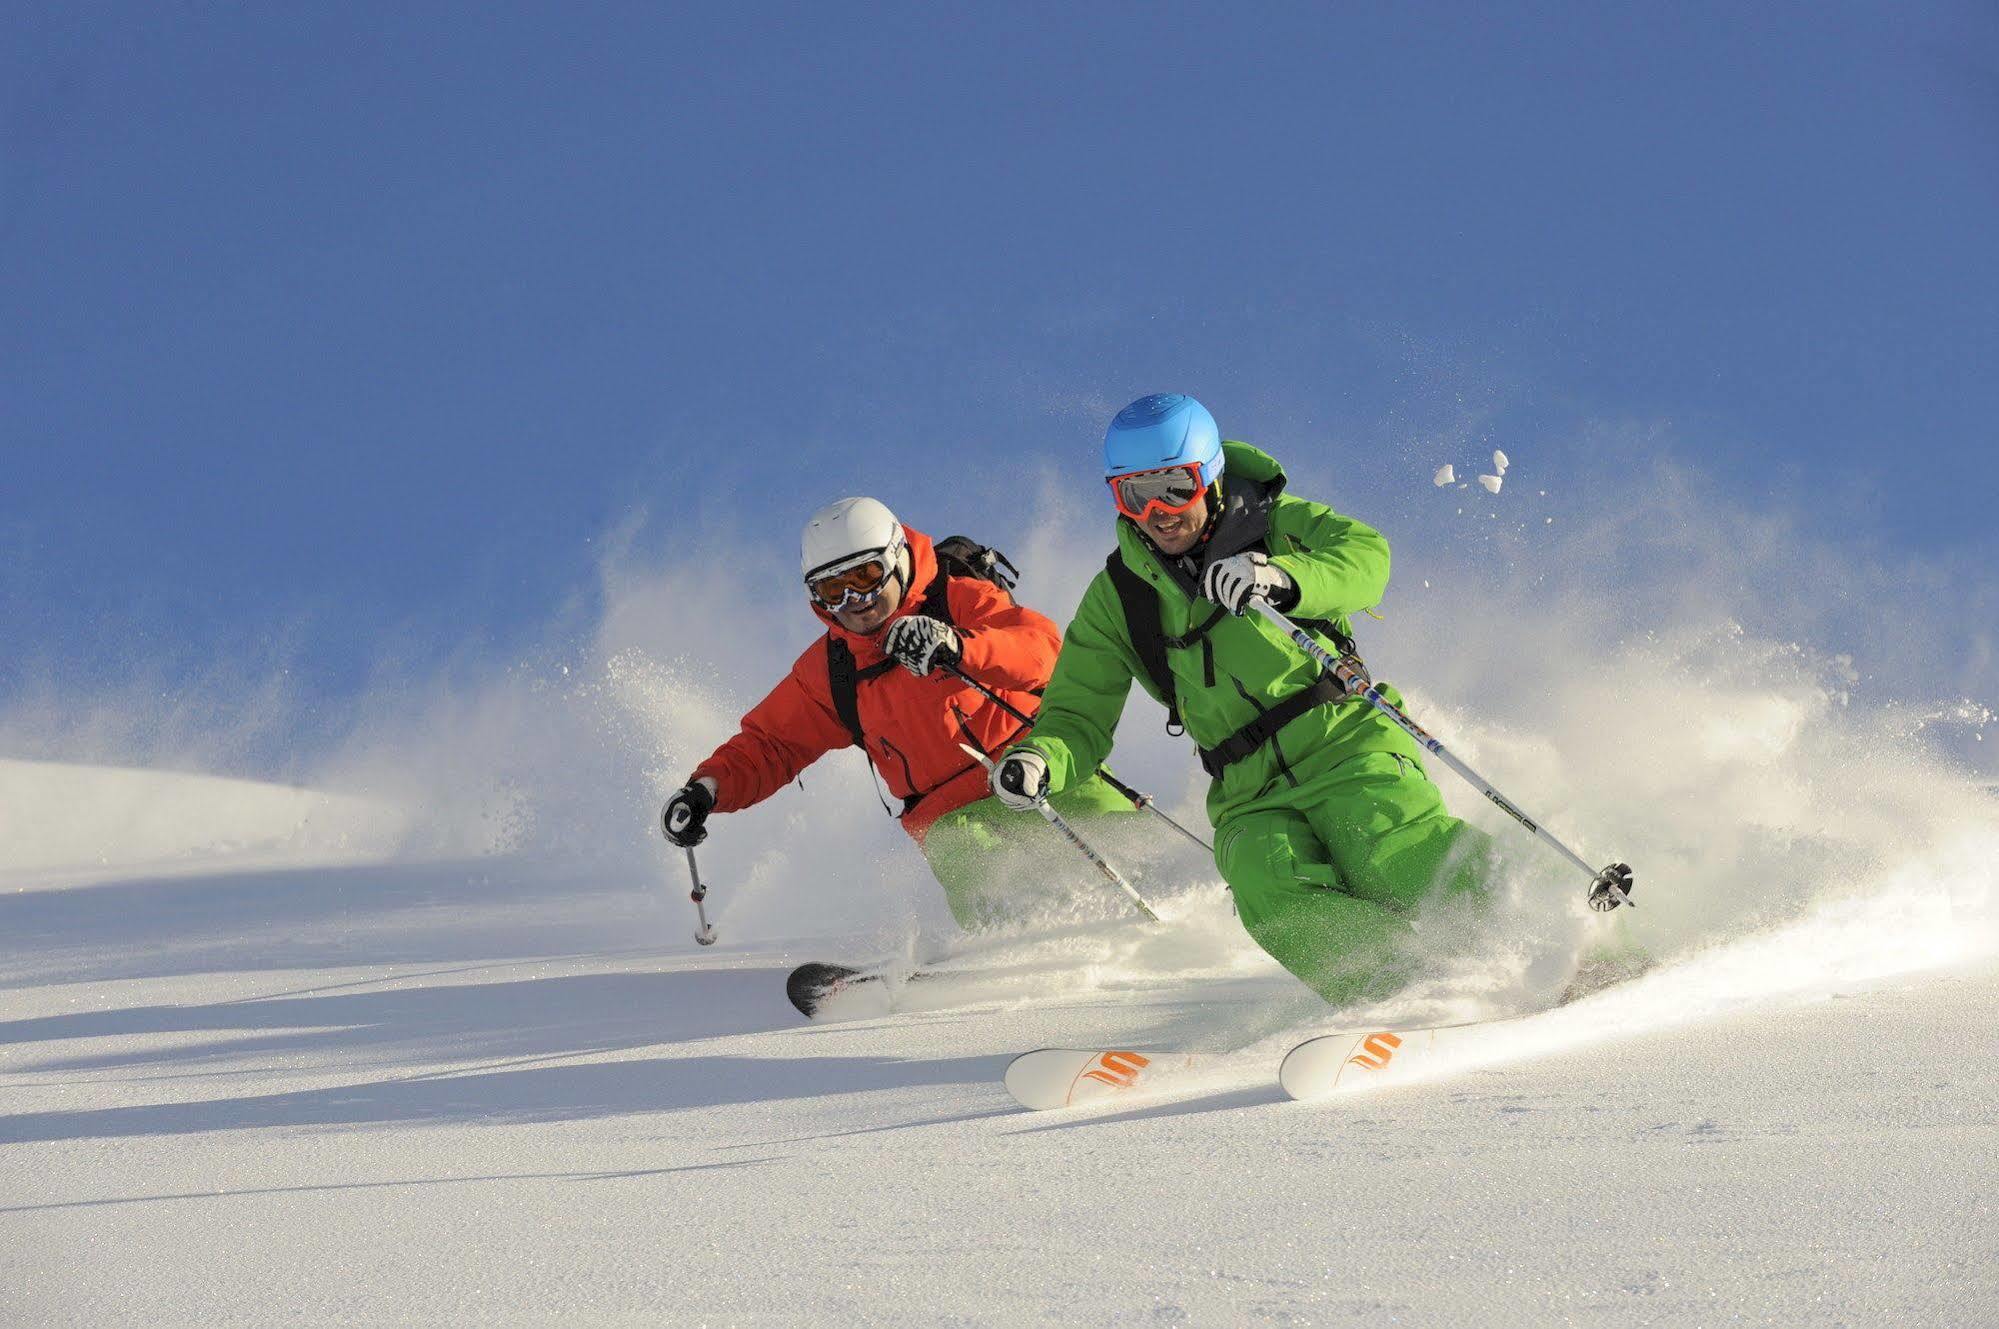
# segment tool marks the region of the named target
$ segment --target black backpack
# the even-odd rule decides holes
[[[948,625],[952,623],[948,597],[948,582],[954,578],[971,578],[986,581],[1000,588],[1011,599],[1020,574],[1005,554],[959,534],[935,543],[938,573],[925,591],[923,603],[916,612]],[[856,746],[866,752],[865,739],[858,715],[858,685],[899,666],[891,659],[859,670],[846,642],[829,633],[827,648],[829,684],[835,711]]]

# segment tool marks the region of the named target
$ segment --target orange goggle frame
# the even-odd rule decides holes
[[[1143,523],[1155,509],[1171,514],[1186,512],[1199,501],[1207,487],[1203,465],[1197,462],[1152,470],[1133,472],[1107,478],[1119,514],[1137,523]]]

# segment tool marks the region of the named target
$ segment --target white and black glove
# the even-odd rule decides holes
[[[1631,904],[1629,897],[1634,887],[1633,870],[1628,864],[1614,863],[1609,865],[1593,880],[1587,898],[1590,908],[1600,912],[1608,912],[1624,904]]]
[[[705,820],[714,807],[717,785],[713,778],[703,777],[685,785],[668,800],[662,811],[662,832],[671,843],[689,849],[700,844],[706,839]]]
[[[954,627],[922,614],[910,614],[891,624],[884,638],[884,652],[918,677],[925,677],[941,663],[957,664],[961,657],[961,641]]]
[[[1049,780],[1047,762],[1039,752],[1031,748],[1018,748],[1006,754],[993,768],[989,780],[993,794],[1008,808],[1017,811],[1033,810],[1046,800]]]
[[[1247,612],[1251,598],[1263,598],[1281,608],[1288,597],[1294,599],[1295,583],[1261,551],[1249,551],[1223,559],[1209,566],[1203,576],[1201,590],[1203,597],[1239,616]]]

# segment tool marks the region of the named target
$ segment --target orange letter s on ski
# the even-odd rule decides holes
[[[1130,1088],[1136,1081],[1140,1072],[1150,1063],[1150,1059],[1136,1052],[1120,1051],[1105,1052],[1098,1060],[1096,1069],[1088,1070],[1082,1078],[1098,1081],[1117,1089]]]
[[[1348,1059],[1349,1064],[1355,1064],[1371,1070],[1380,1070],[1387,1066],[1402,1042],[1401,1038],[1393,1032],[1384,1031],[1368,1036],[1361,1045],[1362,1050]]]

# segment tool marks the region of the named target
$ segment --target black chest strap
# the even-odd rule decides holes
[[[1344,685],[1331,674],[1324,674],[1309,687],[1282,700],[1215,747],[1198,749],[1201,764],[1212,779],[1220,779],[1227,767],[1248,757],[1275,739],[1278,733],[1293,720],[1318,707],[1343,700],[1347,696]]]

